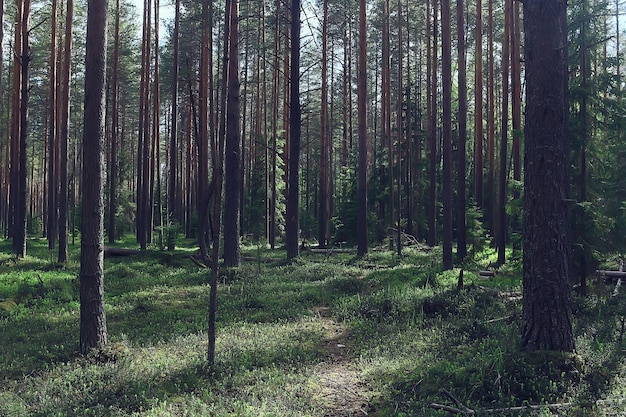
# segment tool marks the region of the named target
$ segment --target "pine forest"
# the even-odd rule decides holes
[[[625,327],[626,177],[626,84],[623,80],[626,3],[613,0],[105,0],[0,0],[0,416],[413,416],[476,415],[605,416],[626,413]]]

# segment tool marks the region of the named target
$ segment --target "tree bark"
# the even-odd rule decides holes
[[[58,159],[57,148],[57,108],[56,104],[57,98],[57,32],[57,0],[52,0],[51,9],[51,27],[49,72],[48,123],[48,168],[47,209],[47,228],[48,248],[51,250],[55,248],[57,236],[57,199],[58,195],[57,174],[58,170],[57,163]]]
[[[241,263],[241,251],[239,246],[240,230],[240,220],[241,214],[240,209],[242,170],[240,154],[242,150],[240,120],[240,109],[239,52],[238,0],[231,0],[231,22],[228,36],[229,47],[227,101],[227,107],[226,116],[227,120],[226,133],[225,166],[225,204],[224,209],[226,214],[223,219],[224,229],[224,267],[238,267]]]
[[[318,240],[320,248],[325,248],[327,244],[328,216],[328,190],[329,186],[328,181],[329,176],[328,171],[329,154],[328,143],[328,64],[328,0],[323,0],[322,46],[321,77],[321,104],[320,127],[320,159],[319,200],[318,223]]]
[[[300,92],[300,30],[301,26],[300,11],[300,0],[291,0],[291,46],[290,69],[290,97],[289,144],[289,161],[288,191],[286,209],[286,237],[287,259],[291,260],[299,256],[299,170],[301,123]]]
[[[107,0],[89,0],[88,5],[85,73],[84,132],[83,138],[82,205],[80,272],[80,352],[87,353],[94,348],[100,348],[108,343],[106,320],[104,305],[104,272],[103,268],[104,248],[104,155],[105,121],[106,60]]]
[[[173,45],[172,89],[171,121],[169,165],[168,194],[168,225],[172,226],[174,222],[180,222],[179,189],[177,181],[178,149],[178,103],[179,73],[180,15],[180,0],[175,0],[175,11],[174,30],[172,39]],[[175,243],[175,239],[168,239],[168,250],[174,250]]]
[[[483,43],[482,0],[476,0],[476,36],[475,59],[475,79],[474,98],[475,104],[474,125],[474,199],[479,208],[484,208],[484,196],[483,198],[484,184],[483,178],[484,172],[483,147],[484,132],[483,127],[484,126],[483,115]]]
[[[431,103],[430,104],[428,143],[429,168],[428,175],[428,198],[427,209],[428,229],[427,242],[429,246],[435,246],[437,243],[437,175],[437,169],[439,162],[437,150],[437,73],[438,17],[438,0],[433,0],[432,42],[432,49],[429,48],[428,53],[430,57],[430,79],[428,84],[430,89],[429,95]]]
[[[15,254],[22,251],[21,244],[19,250],[15,245],[20,242],[15,241],[16,224],[18,215],[19,178],[20,142],[20,102],[21,76],[22,34],[21,24],[22,26],[23,1],[16,1],[15,24],[13,47],[13,70],[12,89],[11,114],[11,140],[10,187],[8,225],[8,237],[12,238],[13,250]]]
[[[569,280],[570,237],[568,213],[569,173],[568,105],[567,88],[568,77],[567,54],[566,0],[527,0],[523,3],[524,18],[526,79],[525,162],[524,179],[525,193],[524,216],[523,293],[522,334],[521,347],[530,350],[549,350],[574,351]]]
[[[466,58],[464,6],[463,0],[457,0],[456,6],[457,20],[458,75],[458,139],[457,194],[457,204],[456,208],[457,224],[457,260],[462,261],[466,258],[467,252],[466,207],[467,209],[466,194],[466,152],[467,130],[467,89]]]
[[[450,0],[441,0],[441,11],[442,15],[441,19],[442,35],[442,87],[443,93],[442,97],[443,111],[442,119],[443,165],[443,243],[443,269],[448,270],[453,268],[452,243],[453,237],[452,196],[452,113],[451,109],[452,105],[452,75],[451,52],[451,23]]]
[[[117,154],[119,123],[119,62],[120,6],[120,0],[116,0],[114,45],[112,69],[112,113],[111,118],[112,122],[111,129],[111,147],[110,166],[108,170],[109,182],[109,222],[107,230],[108,238],[108,243],[114,243],[116,238],[116,232],[115,227],[116,221],[117,201],[116,197],[117,193]]]
[[[15,253],[18,257],[22,258],[26,257],[27,207],[28,198],[27,177],[28,123],[28,106],[30,86],[29,79],[29,74],[31,57],[29,37],[29,30],[30,10],[31,4],[30,0],[24,0],[23,5],[21,26],[20,27],[22,32],[21,37],[22,44],[21,53],[21,75],[20,79],[21,83],[19,145],[18,177],[17,206],[16,221],[14,227],[14,235],[13,237]]]
[[[367,172],[368,158],[367,117],[367,48],[366,11],[366,0],[359,0],[359,39],[357,80],[358,86],[357,90],[358,110],[358,193],[357,200],[357,256],[362,257],[366,255],[368,251],[367,196]]]
[[[504,6],[505,20],[502,59],[502,85],[501,134],[498,189],[497,220],[496,233],[497,233],[496,244],[498,251],[498,265],[504,265],[506,256],[507,226],[506,206],[507,200],[507,166],[508,144],[509,116],[509,97],[511,30],[511,24],[512,0],[505,0]]]
[[[70,79],[71,73],[72,30],[73,26],[73,0],[67,0],[67,5],[65,26],[64,53],[64,59],[62,71],[61,114],[60,145],[60,161],[59,229],[59,237],[58,260],[61,264],[67,262],[68,256],[68,201],[69,197],[68,192],[68,154],[69,132]]]

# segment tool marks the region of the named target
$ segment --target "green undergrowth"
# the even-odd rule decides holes
[[[518,406],[556,404],[560,407],[521,411],[513,415],[619,416],[626,405],[623,332],[626,300],[601,281],[591,283],[588,297],[574,299],[576,354],[519,352],[519,329],[521,318],[521,261],[517,253],[507,252],[509,260],[492,279],[479,279],[479,270],[495,269],[495,251],[486,249],[452,271],[440,272],[441,248],[406,248],[400,260],[392,251],[378,250],[361,259],[349,254],[316,254],[306,251],[296,262],[286,263],[284,251],[272,251],[255,243],[244,247],[245,261],[241,267],[225,270],[220,274],[216,374],[210,378],[205,364],[209,270],[198,267],[188,256],[196,252],[192,243],[177,242],[179,248],[171,253],[153,249],[131,256],[105,260],[106,309],[110,346],[86,356],[78,355],[78,249],[72,246],[68,265],[55,264],[44,240],[28,240],[29,257],[20,261],[10,255],[10,242],[0,241],[0,416],[345,416],[354,414],[322,400],[329,387],[320,387],[319,373],[341,364],[329,360],[328,333],[339,322],[346,330],[340,345],[347,345],[349,369],[355,370],[360,383],[354,385],[368,404],[361,409],[371,416],[422,416],[451,415],[431,408],[431,402],[455,406],[440,390],[445,389],[466,406],[477,411]],[[463,288],[457,288],[462,267]],[[117,246],[133,247],[129,240]],[[342,385],[340,380],[328,384],[333,387]]]

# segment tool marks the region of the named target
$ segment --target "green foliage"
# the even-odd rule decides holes
[[[459,269],[442,272],[439,265],[441,248],[405,248],[401,261],[390,251],[375,251],[364,257],[305,253],[296,263],[244,263],[243,267],[223,270],[220,276],[216,375],[210,379],[205,368],[207,303],[209,271],[197,267],[186,255],[195,249],[182,239],[176,252],[146,251],[130,257],[105,260],[105,290],[110,346],[80,357],[77,344],[79,309],[76,264],[71,263],[64,269],[49,265],[45,240],[31,240],[32,251],[45,257],[16,260],[0,252],[0,307],[0,323],[3,391],[0,395],[0,414],[44,416],[232,416],[323,416],[339,411],[316,401],[329,389],[320,381],[319,370],[338,365],[337,373],[347,369],[329,359],[329,348],[338,344],[335,327],[346,328],[340,342],[349,345],[346,366],[355,370],[359,390],[369,404],[368,415],[436,416],[429,403],[447,401],[438,391],[444,387],[469,407],[479,409],[559,402],[576,402],[569,415],[603,415],[599,404],[597,414],[575,414],[599,398],[622,398],[622,321],[626,313],[625,296],[611,297],[612,288],[599,282],[590,288],[593,297],[574,300],[578,355],[518,352],[518,336],[521,312],[520,298],[521,264],[517,259],[502,266],[493,281],[479,280],[476,272],[495,260],[495,252],[487,247],[464,265],[465,288],[457,289]],[[262,245],[242,245],[245,253],[260,257],[284,257],[284,252],[270,251]],[[123,236],[119,244],[129,244]]]
[[[483,220],[483,215],[482,211],[473,201],[468,208],[466,217],[467,227],[468,241],[472,246],[472,255],[481,252],[485,247],[490,245],[491,239],[486,228],[484,227]]]

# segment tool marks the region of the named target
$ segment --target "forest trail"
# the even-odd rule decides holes
[[[322,340],[325,359],[315,367],[311,378],[308,384],[308,388],[314,404],[325,410],[325,416],[340,417],[367,416],[368,405],[371,395],[368,386],[361,380],[361,370],[352,360],[349,333],[345,325],[334,320],[328,307],[320,307],[313,309],[323,323],[324,334]]]

